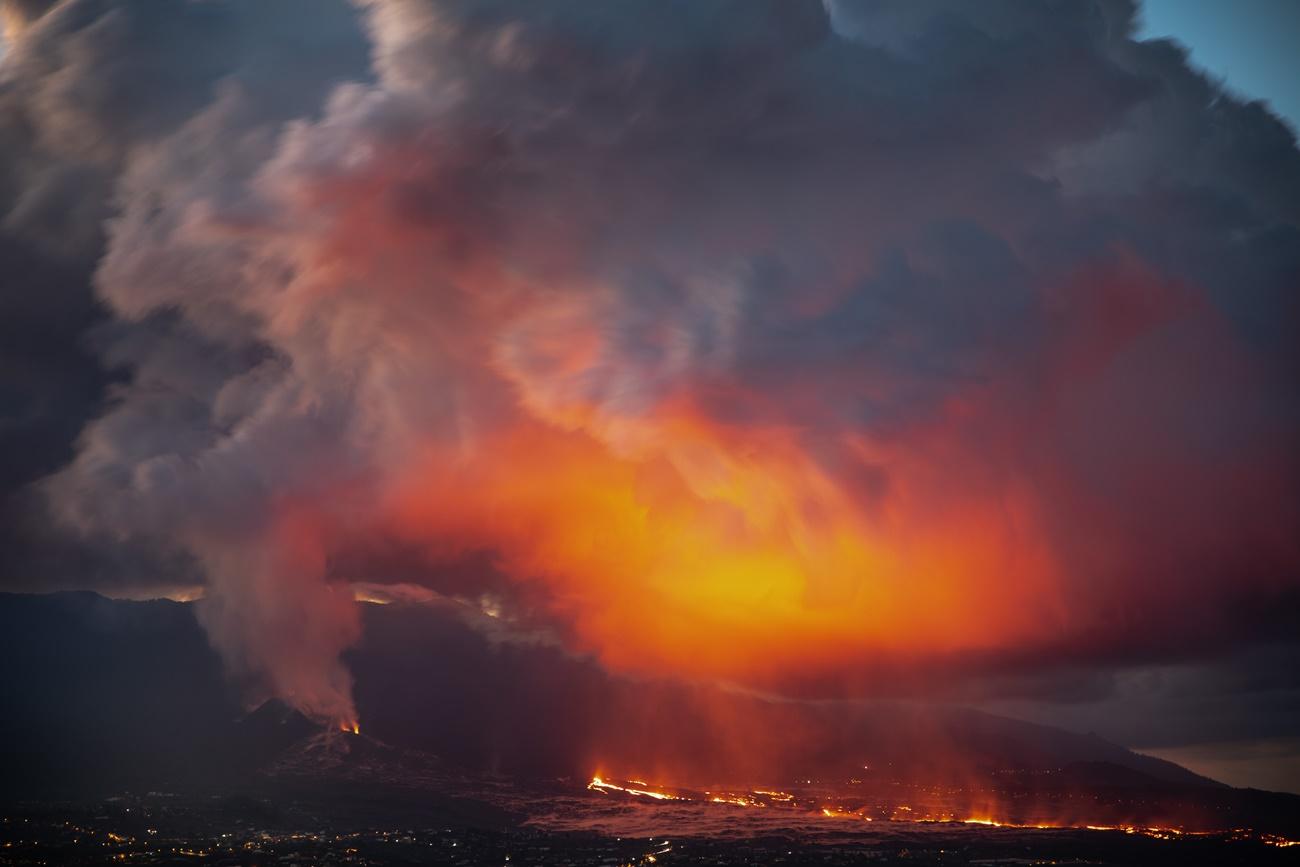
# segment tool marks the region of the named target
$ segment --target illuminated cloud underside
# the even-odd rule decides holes
[[[614,670],[718,679],[776,692],[866,694],[910,673],[1171,652],[1192,642],[1232,641],[1238,610],[1266,610],[1298,587],[1294,351],[1274,326],[1294,312],[1300,165],[1290,134],[1262,109],[1220,97],[1168,46],[1131,41],[1132,9],[1119,1],[1046,9],[1015,4],[834,4],[763,2],[536,3],[375,0],[364,3],[375,79],[334,86],[317,117],[298,117],[235,81],[156,143],[128,152],[96,290],[121,322],[106,355],[133,375],[47,490],[63,517],[86,531],[182,548],[200,561],[209,586],[200,616],[231,666],[312,714],[351,723],[350,679],[338,655],[360,636],[350,581],[382,583],[363,553],[386,546],[416,553],[420,582],[442,592],[451,567],[486,553],[509,616],[549,627]]]

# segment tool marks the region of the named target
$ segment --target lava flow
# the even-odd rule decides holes
[[[895,803],[892,797],[880,796],[850,807],[851,798],[827,800],[828,791],[819,789],[797,794],[771,789],[754,789],[746,791],[695,791],[684,787],[653,786],[643,781],[612,782],[597,774],[586,787],[604,794],[621,793],[634,799],[647,798],[655,800],[724,805],[745,808],[783,808],[793,816],[804,818],[857,821],[866,823],[879,821],[910,825],[968,825],[1019,830],[1061,830],[1115,832],[1164,840],[1198,837],[1226,837],[1234,839],[1253,839],[1275,847],[1292,847],[1300,843],[1274,834],[1260,833],[1243,828],[1205,829],[1136,823],[1102,824],[1088,821],[1081,816],[1071,819],[1063,817],[1058,820],[1014,819],[1001,812],[965,813],[954,804],[907,805]]]
[[[586,788],[590,790],[606,793],[613,791],[621,792],[636,796],[641,796],[661,800],[694,800],[690,798],[669,793],[642,788],[626,787],[607,782],[599,776],[594,776]],[[637,783],[643,786],[647,784]]]

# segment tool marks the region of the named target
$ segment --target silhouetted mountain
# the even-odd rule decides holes
[[[587,775],[600,768],[700,784],[822,775],[830,777],[864,776],[863,765],[894,776],[951,779],[954,774],[985,775],[1004,770],[1049,770],[1080,762],[1107,762],[1171,783],[1220,786],[1171,762],[1137,754],[1103,739],[966,709],[895,703],[796,703],[768,701],[704,686],[613,677],[591,661],[576,658],[552,644],[486,640],[482,629],[496,629],[496,623],[444,605],[366,606],[364,641],[347,659],[357,676],[356,699],[366,730],[388,742],[417,746],[471,767],[542,776]]]
[[[393,747],[366,735],[326,728],[316,731],[292,744],[282,751],[268,767],[269,772],[280,775],[322,776],[334,774],[346,775],[357,771],[376,770],[389,777],[408,768],[412,771],[437,765],[436,759],[415,751]]]
[[[322,727],[277,699],[271,699],[235,722],[233,739],[235,748],[241,755],[246,765],[255,768],[261,768],[274,761],[295,745],[315,735],[322,733]]]
[[[241,752],[227,749],[230,725],[243,714],[239,703],[224,685],[220,665],[186,605],[164,601],[141,603],[109,600],[91,593],[68,593],[45,596],[0,596],[0,687],[6,706],[0,718],[0,765],[4,765],[3,785],[9,795],[87,794],[124,786],[152,786],[233,771]]]
[[[1170,781],[1131,768],[1102,761],[1069,763],[1059,771],[1058,782],[1063,785],[1078,789],[1099,788],[1140,788],[1144,789],[1170,785]]]
[[[86,795],[130,787],[183,789],[226,784],[268,767],[291,768],[295,763],[396,761],[387,744],[439,756],[448,767],[539,777],[587,777],[598,767],[700,783],[824,774],[829,778],[883,774],[918,779],[1057,769],[1107,785],[1132,785],[1136,776],[1169,784],[1218,786],[1172,763],[1138,755],[1101,739],[966,710],[900,705],[845,706],[771,702],[696,685],[621,679],[546,642],[503,641],[452,605],[365,606],[366,639],[347,659],[357,678],[357,702],[365,733],[361,738],[326,731],[279,701],[246,712],[194,618],[191,605],[166,601],[114,601],[86,592],[42,596],[0,595],[0,685],[7,706],[0,720],[0,750],[5,795]]]

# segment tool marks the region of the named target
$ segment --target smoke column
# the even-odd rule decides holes
[[[1176,652],[1190,642],[1235,641],[1239,610],[1266,611],[1297,592],[1295,350],[1281,324],[1295,319],[1300,161],[1292,132],[1261,107],[1219,93],[1170,44],[1134,42],[1131,3],[888,3],[693,0],[620,3],[375,0],[358,4],[371,64],[349,80],[267,96],[236,77],[215,80],[208,98],[122,153],[94,288],[114,320],[99,338],[104,364],[128,373],[70,461],[43,488],[69,525],[191,557],[208,586],[200,618],[237,676],[323,720],[355,720],[342,652],[360,638],[350,581],[396,581],[372,552],[400,550],[431,589],[492,598],[511,622],[545,628],[614,671],[712,679],[785,694],[864,695],[931,671]],[[457,563],[489,564],[468,580]]]

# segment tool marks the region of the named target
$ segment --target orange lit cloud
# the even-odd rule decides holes
[[[919,69],[909,52],[864,45],[814,3],[718,4],[716,14],[663,30],[649,5],[547,16],[525,5],[373,0],[368,7],[376,81],[340,85],[316,118],[257,127],[233,90],[129,168],[98,283],[102,298],[132,330],[115,350],[135,375],[50,487],[66,518],[89,529],[177,544],[198,557],[210,584],[204,619],[223,653],[314,714],[355,720],[339,655],[358,635],[346,581],[384,583],[383,574],[338,574],[336,565],[377,540],[418,549],[432,590],[445,566],[482,553],[505,579],[507,618],[543,624],[614,671],[718,679],[769,691],[870,693],[893,673],[1124,654],[1231,637],[1233,605],[1267,606],[1297,586],[1295,425],[1276,347],[1249,333],[1217,275],[1170,254],[1201,243],[1177,214],[1132,224],[1151,187],[1122,180],[1160,174],[1127,139],[1157,140],[1141,114],[1157,64],[1117,29],[1026,20],[1080,46],[1046,57],[974,11],[976,76],[962,51]],[[1253,187],[1239,194],[1267,221],[1271,199]],[[1067,118],[1057,83],[1080,95]]]

